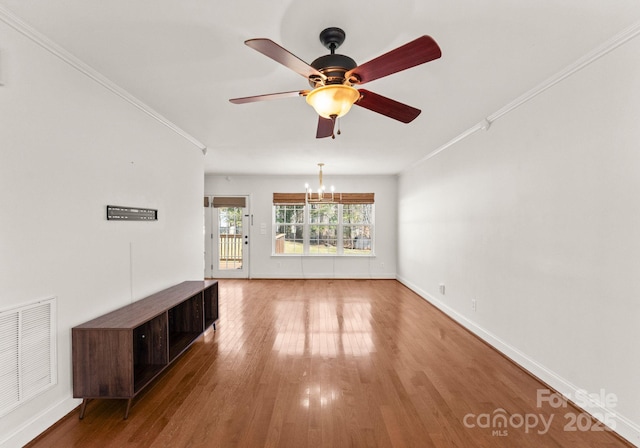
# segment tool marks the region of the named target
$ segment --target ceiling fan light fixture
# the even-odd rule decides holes
[[[342,84],[331,84],[316,88],[307,94],[306,99],[307,103],[312,106],[321,117],[329,119],[340,117],[348,113],[352,105],[359,99],[360,95],[359,91],[353,87]]]

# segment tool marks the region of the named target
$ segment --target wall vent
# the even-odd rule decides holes
[[[55,314],[56,310],[56,302],[55,297],[16,308],[0,312],[0,417],[8,413],[26,401],[51,387],[57,383]]]

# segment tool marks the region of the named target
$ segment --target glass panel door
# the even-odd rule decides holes
[[[243,209],[236,207],[223,207],[218,209],[218,227],[219,231],[218,254],[219,270],[234,270],[243,268]]]
[[[250,233],[249,196],[205,196],[204,234],[205,238],[205,278],[249,278],[250,272],[249,267]]]
[[[217,215],[217,230],[212,241],[214,250],[212,251],[216,256],[213,261],[213,269],[214,277],[219,278],[248,278],[248,273],[249,231],[249,216],[246,207],[214,207],[214,214]]]

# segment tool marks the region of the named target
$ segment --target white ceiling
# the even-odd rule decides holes
[[[640,20],[639,0],[483,0],[394,0],[306,1],[284,0],[240,0],[233,2],[193,0],[0,0],[0,4],[25,22],[207,146],[205,172],[227,174],[315,174],[317,162],[324,162],[326,174],[389,174],[398,173],[570,65],[612,37]],[[327,52],[318,39],[321,29],[335,25],[345,30],[348,37],[338,52],[350,56],[360,64],[427,33],[441,46],[443,58],[366,84],[364,88],[421,109],[423,113],[411,124],[404,124],[356,106],[341,121],[342,134],[335,139],[315,139],[317,116],[301,97],[240,105],[228,103],[229,98],[310,88],[305,78],[244,45],[246,38],[269,37],[308,63]]]

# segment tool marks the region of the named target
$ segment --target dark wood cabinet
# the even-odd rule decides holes
[[[80,325],[72,329],[73,385],[73,398],[83,398],[79,417],[84,418],[87,401],[96,398],[111,398],[128,399],[125,417],[127,419],[132,399],[182,353],[210,326],[214,327],[218,317],[218,283],[213,280],[200,281],[186,281]]]

